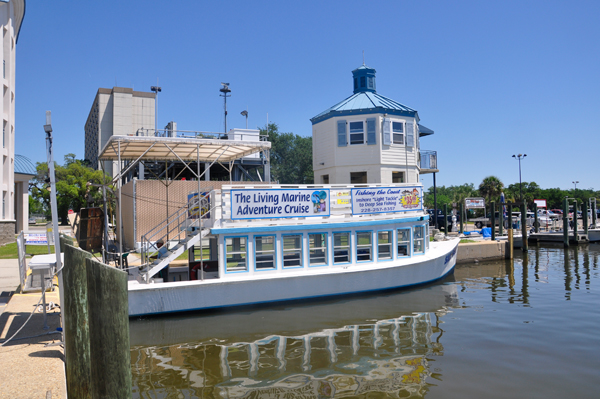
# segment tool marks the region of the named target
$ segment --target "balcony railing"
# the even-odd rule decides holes
[[[438,169],[437,164],[437,151],[425,150],[420,150],[419,165],[420,169],[431,169],[436,170]]]

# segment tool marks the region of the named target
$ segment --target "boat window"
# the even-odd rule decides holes
[[[392,259],[392,231],[378,231],[378,259],[382,260],[385,259]]]
[[[334,264],[345,263],[350,263],[350,232],[339,232],[333,234],[334,242]]]
[[[256,270],[274,269],[276,268],[275,257],[275,235],[270,235],[268,236],[255,236],[255,266]]]
[[[320,266],[327,265],[328,262],[327,257],[327,233],[314,233],[308,234],[309,242],[309,266]]]
[[[363,120],[358,122],[351,122],[349,123],[350,127],[350,143],[351,145],[356,144],[363,144],[364,142],[364,124]]]
[[[403,229],[398,229],[397,234],[397,252],[398,250],[397,256],[399,257],[410,256],[410,229],[406,228],[401,228]]]
[[[429,226],[427,223],[425,226],[425,242],[426,252],[429,248],[430,242],[430,235]]]
[[[372,261],[372,232],[367,231],[365,232],[357,232],[356,235],[357,242],[356,245],[356,257],[357,261]]]
[[[424,243],[424,233],[425,227],[423,226],[414,226],[414,239],[413,243],[414,247],[413,250],[414,253],[423,253],[425,252]]]
[[[225,239],[226,243],[226,272],[237,271],[247,271],[247,237],[229,237]]]
[[[285,235],[282,237],[283,247],[283,268],[299,267],[303,267],[302,258],[302,235],[298,234],[294,235]]]

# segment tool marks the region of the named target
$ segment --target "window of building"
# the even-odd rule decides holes
[[[350,263],[350,232],[338,232],[333,234],[334,244],[334,264],[346,263]]]
[[[302,235],[298,234],[292,235],[286,235],[282,236],[283,254],[283,268],[303,267],[302,256]]]
[[[392,122],[392,136],[393,144],[405,145],[404,144],[404,124],[401,122]]]
[[[367,172],[351,172],[350,175],[350,183],[353,184],[366,184],[367,182]]]
[[[375,88],[374,85],[375,87],[374,81],[375,83],[374,77],[369,77],[368,80],[368,88],[371,89],[375,89]]]
[[[366,78],[365,76],[361,76],[360,79],[360,86],[361,88],[365,88],[366,86]]]
[[[425,251],[425,246],[424,239],[425,235],[424,233],[425,227],[421,225],[422,226],[414,226],[414,236],[413,245],[414,245],[413,249],[414,253],[424,253]]]
[[[380,260],[391,259],[392,257],[392,231],[378,231],[378,259]]]
[[[354,78],[354,89],[355,91],[358,87],[358,78]]]
[[[255,269],[260,270],[275,269],[276,265],[275,236],[273,235],[266,236],[255,236]]]
[[[327,265],[328,261],[327,256],[328,251],[327,238],[327,233],[312,233],[308,234],[309,246],[309,266],[320,266]]]
[[[362,232],[356,232],[356,258],[358,262],[367,261],[372,261],[372,231],[364,231]]]
[[[322,175],[321,178],[322,176],[321,181],[322,179],[322,184],[329,184],[329,175]]]
[[[226,255],[226,272],[232,272],[247,271],[247,237],[225,237]]]
[[[402,172],[392,171],[392,183],[404,183],[404,172]]]
[[[398,229],[397,234],[397,252],[398,250],[397,256],[400,257],[410,256],[410,229],[406,228],[401,228],[403,229]]]
[[[364,142],[364,123],[363,121],[359,121],[357,122],[351,122],[349,123],[350,127],[350,143],[351,145],[356,144],[363,144]]]

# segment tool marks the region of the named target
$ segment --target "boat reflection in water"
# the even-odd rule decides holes
[[[414,290],[353,299],[321,301],[306,305],[288,305],[284,307],[255,309],[246,312],[224,313],[130,321],[134,397],[217,397],[221,398],[288,397],[314,398],[350,396],[378,392],[403,397],[423,395],[427,379],[431,374],[429,363],[431,357],[442,354],[440,319],[451,308],[459,306],[455,284],[438,284]]]

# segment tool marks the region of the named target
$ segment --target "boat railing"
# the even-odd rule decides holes
[[[215,219],[216,205],[218,201],[214,200],[215,196],[215,190],[208,193],[201,193],[192,198],[188,203],[170,215],[163,221],[141,237],[141,255],[142,265],[146,265],[150,263],[152,258],[159,258],[167,252],[170,241],[180,241],[191,233],[200,233],[203,228],[211,226]]]

